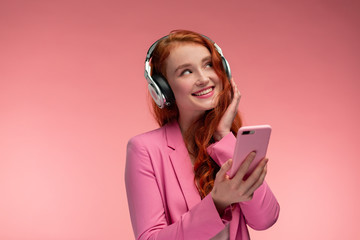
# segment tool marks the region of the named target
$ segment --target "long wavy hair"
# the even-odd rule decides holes
[[[217,97],[217,103],[213,109],[207,111],[188,128],[184,135],[184,141],[190,155],[195,159],[194,164],[194,172],[195,176],[194,180],[200,194],[201,198],[203,198],[210,193],[213,187],[216,174],[220,168],[211,158],[206,150],[209,145],[215,142],[213,135],[220,121],[231,101],[233,94],[229,80],[225,72],[220,55],[210,40],[198,33],[186,30],[175,30],[170,33],[168,37],[161,40],[157,45],[152,54],[151,62],[152,72],[162,74],[166,79],[166,59],[169,55],[171,51],[177,44],[192,43],[200,44],[208,49],[211,55],[212,63],[214,69],[217,75],[221,80],[223,88]],[[179,115],[179,111],[176,103],[161,109],[152,100],[152,112],[157,122],[161,126],[178,119]],[[238,129],[243,124],[238,113],[232,124],[231,130],[235,136]]]

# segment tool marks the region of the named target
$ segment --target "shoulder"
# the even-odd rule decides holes
[[[176,121],[167,124],[157,129],[147,132],[138,135],[133,137],[128,141],[127,148],[127,154],[142,156],[146,155],[150,157],[154,157],[159,158],[160,156],[165,157],[165,155],[170,154],[178,145],[184,144],[181,132],[178,124]]]
[[[165,151],[166,153],[168,150],[167,134],[166,132],[168,127],[166,124],[165,126],[137,135],[129,139],[128,143],[127,144],[127,150],[128,154],[133,153],[143,155],[151,155],[158,154]]]
[[[157,129],[152,130],[135,136],[129,139],[128,143],[128,147],[131,146],[147,146],[158,145],[158,144],[166,141],[166,135],[165,126]]]
[[[148,169],[149,171],[154,168],[154,161],[159,162],[168,152],[165,127],[162,127],[157,129],[137,135],[129,139],[126,152],[127,172],[131,169],[136,172],[142,169]]]

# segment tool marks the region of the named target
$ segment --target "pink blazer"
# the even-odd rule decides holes
[[[267,229],[275,223],[279,214],[279,205],[266,182],[257,189],[252,200],[234,205],[232,211],[229,207],[222,218],[219,216],[210,193],[202,201],[194,183],[194,177],[193,168],[177,122],[173,122],[161,128],[136,136],[129,140],[127,148],[127,154],[125,174],[125,179],[129,209],[133,228],[136,239],[178,240],[182,239],[197,240],[208,240],[224,229],[226,224],[230,224],[230,240],[249,240],[247,225],[254,229],[259,230]],[[236,139],[233,134],[229,134],[221,140],[208,148],[209,155],[220,165],[232,157]]]

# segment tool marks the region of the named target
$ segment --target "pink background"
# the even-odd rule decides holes
[[[275,226],[264,232],[250,231],[254,239],[360,239],[359,219],[360,215],[359,169],[360,101],[360,54],[360,1],[342,0],[316,0],[294,1],[283,0],[221,1],[116,1],[9,1],[0,0],[0,240],[21,239],[133,239],[124,185],[124,171],[126,142],[132,136],[157,127],[148,111],[146,83],[143,74],[143,65],[146,51],[151,43],[171,30],[180,28],[198,31],[215,40],[222,48],[232,68],[233,74],[242,94],[240,111],[247,125],[268,123],[274,127],[268,154],[270,159],[267,180],[281,205],[281,215]]]

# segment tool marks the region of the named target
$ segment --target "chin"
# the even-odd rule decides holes
[[[215,108],[215,106],[216,105],[212,104],[207,106],[202,106],[201,110],[203,111],[207,111],[211,110]]]

